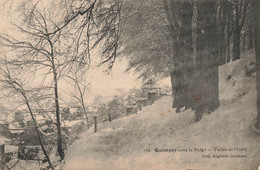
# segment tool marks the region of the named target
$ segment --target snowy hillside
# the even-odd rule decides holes
[[[221,66],[219,70],[220,76],[220,99],[221,105],[216,111],[208,115],[204,115],[200,122],[194,122],[194,115],[193,111],[189,110],[176,114],[171,108],[172,100],[170,96],[166,96],[157,101],[152,105],[145,108],[137,114],[122,118],[109,122],[98,124],[98,132],[93,134],[93,127],[86,132],[80,134],[80,138],[69,147],[62,169],[69,170],[82,170],[90,169],[101,170],[105,169],[110,170],[121,170],[129,169],[133,170],[144,169],[154,170],[169,169],[175,170],[188,169],[208,169],[230,170],[234,169],[249,170],[257,169],[260,164],[260,136],[255,135],[250,128],[253,120],[256,116],[256,102],[255,79],[253,56],[248,53],[245,57],[237,61]]]

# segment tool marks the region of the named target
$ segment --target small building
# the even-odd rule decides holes
[[[152,79],[150,79],[150,80],[143,84],[142,89],[142,96],[143,98],[147,98],[149,99],[154,97],[155,96],[160,96],[161,94],[161,87],[159,87],[159,85]]]
[[[143,107],[150,105],[150,100],[149,102],[148,98],[138,98],[137,101],[137,105],[139,110],[142,110],[142,106]]]
[[[127,106],[126,107],[126,113],[127,115],[132,114],[137,114],[138,109],[136,105],[131,105],[133,106],[129,105]]]
[[[138,110],[137,99],[134,95],[130,95],[129,97],[128,95],[127,102],[125,109],[127,115],[132,114],[136,114]]]
[[[138,100],[139,105],[141,105],[140,107],[146,106],[151,104],[160,97],[162,96],[162,90],[160,86],[154,81],[156,80],[151,79],[150,80],[143,84],[142,89],[142,98]]]
[[[66,106],[64,106],[60,108],[62,117],[65,120],[69,120],[83,118],[85,116],[84,113],[83,108],[81,106],[77,105],[73,105],[69,106],[64,107]]]

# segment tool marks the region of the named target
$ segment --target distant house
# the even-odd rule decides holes
[[[161,95],[161,91],[162,91],[158,84],[152,79],[150,79],[150,80],[143,84],[142,89],[142,97],[150,99],[153,95],[150,94],[156,94],[156,96],[157,96]]]
[[[142,110],[142,107],[147,106],[150,104],[150,100],[149,102],[148,98],[137,98],[137,105],[139,110]]]
[[[61,103],[60,107],[62,118],[64,118],[64,120],[68,120],[75,119],[83,118],[85,116],[84,113],[82,106],[77,102],[73,101],[71,101],[67,103]]]
[[[150,79],[142,85],[141,90],[142,88],[141,97],[135,99],[138,110],[142,110],[142,107],[152,104],[155,100],[162,96],[162,90],[160,86],[154,81],[156,80]]]
[[[137,114],[138,109],[136,105],[130,106],[132,105],[127,105],[126,108],[126,112],[127,116],[129,114]]]
[[[8,139],[12,139],[13,137],[13,135],[9,129],[8,124],[2,124],[1,122],[0,127],[0,136],[3,137],[7,138]]]
[[[137,99],[135,95],[129,95],[127,99],[126,100],[126,105],[125,110],[127,115],[132,114],[136,114],[138,110],[137,103]]]

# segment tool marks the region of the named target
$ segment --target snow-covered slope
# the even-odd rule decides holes
[[[208,115],[204,115],[200,122],[194,122],[194,113],[190,109],[177,114],[171,108],[172,100],[170,96],[166,96],[157,101],[152,105],[145,108],[136,115],[133,115],[109,122],[98,124],[98,132],[93,134],[93,128],[86,132],[80,134],[80,139],[74,142],[69,148],[62,169],[69,170],[84,170],[93,169],[101,170],[105,169],[110,170],[127,170],[125,169],[138,170],[150,169],[152,170],[171,169],[175,170],[188,169],[201,169],[210,170],[214,169],[225,170],[239,169],[240,170],[251,170],[256,169],[260,163],[260,137],[254,134],[250,129],[252,122],[256,116],[255,73],[251,72],[254,66],[252,54],[248,53],[245,57],[239,60],[220,67],[220,98],[221,106],[214,112]],[[225,149],[233,149],[233,151],[214,151],[215,147]],[[247,155],[242,158],[232,157],[232,155]],[[156,152],[162,149],[171,149],[163,152]],[[227,154],[229,158],[222,158]],[[240,147],[240,151],[236,150]]]

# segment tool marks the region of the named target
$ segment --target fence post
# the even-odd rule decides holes
[[[109,110],[109,121],[111,122],[112,121],[111,112]]]
[[[98,132],[97,131],[97,116],[94,116],[94,133]]]
[[[4,158],[5,152],[5,145],[3,144],[4,145],[0,145],[0,160],[3,162],[5,162]],[[2,163],[0,163],[0,169],[3,170],[5,169],[5,165]]]

